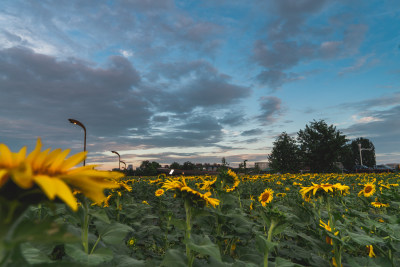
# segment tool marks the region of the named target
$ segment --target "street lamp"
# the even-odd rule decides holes
[[[126,171],[126,163],[124,161],[120,161],[120,163],[123,163],[125,167],[124,168]]]
[[[121,161],[120,158],[120,154],[119,153],[115,151],[110,151],[113,153],[117,154],[119,158],[119,168],[120,170],[120,165]]]
[[[77,125],[83,128],[84,132],[84,151],[86,151],[86,129],[84,125],[80,122],[78,120],[72,119],[68,119],[70,123]],[[83,162],[83,166],[85,166],[85,162],[86,156]]]
[[[364,150],[369,150],[369,151],[373,149],[371,148],[363,148],[361,147],[361,143],[358,143],[360,158],[360,162],[362,166],[363,164],[362,159],[362,155],[361,151]]]

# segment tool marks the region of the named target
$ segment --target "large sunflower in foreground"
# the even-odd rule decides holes
[[[18,153],[12,153],[6,145],[0,143],[0,188],[6,185],[6,183],[12,181],[21,189],[30,189],[37,185],[51,201],[57,197],[66,203],[72,210],[76,211],[78,207],[77,202],[72,192],[72,188],[77,189],[95,202],[101,202],[105,197],[103,191],[107,188],[116,188],[120,186],[114,181],[123,175],[118,172],[99,171],[94,169],[95,165],[72,168],[84,160],[86,156],[86,152],[81,152],[66,158],[70,151],[69,149],[65,150],[57,149],[50,151],[51,148],[41,151],[42,144],[40,139],[38,139],[34,150],[26,157],[26,147],[23,147]]]
[[[261,203],[264,208],[268,202],[269,204],[272,200],[273,199],[273,195],[274,191],[271,189],[267,188],[268,189],[265,189],[263,193],[261,193],[258,199]]]
[[[364,184],[364,188],[358,193],[358,196],[364,195],[364,197],[368,197],[373,195],[375,193],[376,189],[375,185],[376,184],[368,182],[370,183],[368,183]]]

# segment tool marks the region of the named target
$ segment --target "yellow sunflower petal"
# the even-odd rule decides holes
[[[0,170],[0,188],[8,181],[9,175],[7,170]]]
[[[61,169],[64,171],[66,171],[73,167],[77,165],[81,162],[86,158],[87,151],[83,151],[81,152],[76,154],[72,156],[71,156],[62,163]]]
[[[57,193],[57,185],[55,182],[57,179],[50,178],[49,176],[45,175],[38,175],[34,177],[34,180],[37,185],[38,185],[47,196],[50,200],[53,200],[55,197]]]
[[[5,144],[0,144],[0,164],[3,166],[12,167],[13,162],[13,158],[12,153],[9,149]]]
[[[55,156],[51,165],[48,170],[51,172],[53,172],[57,170],[60,170],[63,163],[67,155],[69,154],[70,150],[71,149],[67,149],[63,151],[61,151]]]

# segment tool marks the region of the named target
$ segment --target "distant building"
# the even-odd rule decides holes
[[[131,164],[129,164],[127,168],[127,170],[133,170],[133,165]]]
[[[399,170],[400,168],[400,163],[387,163],[389,164],[384,164],[392,168]]]
[[[266,171],[269,167],[269,163],[267,162],[255,162],[255,168],[257,168],[262,171]]]

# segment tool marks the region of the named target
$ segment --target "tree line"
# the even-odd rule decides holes
[[[324,120],[314,121],[306,125],[304,129],[298,131],[296,137],[292,137],[283,131],[274,141],[272,151],[268,158],[270,168],[274,171],[284,173],[296,173],[305,170],[316,173],[338,172],[343,168],[348,170],[352,169],[354,165],[361,164],[371,167],[376,166],[375,149],[373,143],[368,139],[360,137],[353,140],[350,140],[333,125],[328,125]],[[362,154],[360,158],[360,149],[359,144],[366,149],[361,151]]]

